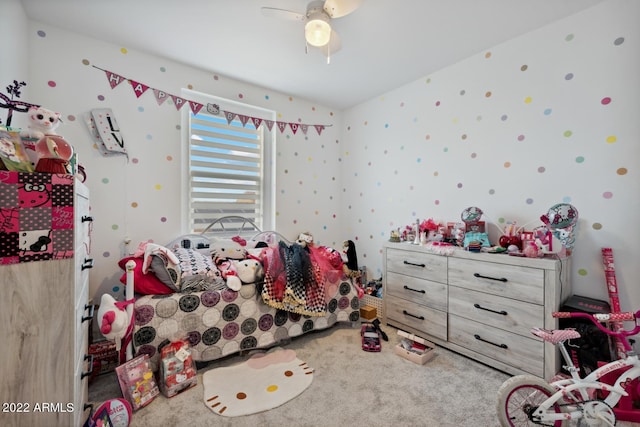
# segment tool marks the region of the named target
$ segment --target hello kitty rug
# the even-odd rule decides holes
[[[211,369],[203,374],[204,398],[204,404],[217,414],[228,417],[233,417],[252,414],[272,409],[281,405],[296,397],[309,387],[313,379],[313,369],[296,357],[296,353],[292,350],[286,350],[278,348],[270,352],[256,354],[246,361],[233,366]]]

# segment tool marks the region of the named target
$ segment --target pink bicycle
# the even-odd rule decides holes
[[[565,340],[579,338],[580,334],[572,329],[556,330],[532,329],[532,333],[546,341],[557,345],[566,363],[566,368],[572,377],[549,383],[538,377],[531,375],[520,375],[512,377],[503,383],[498,392],[497,415],[501,425],[505,427],[516,427],[538,425],[559,427],[564,426],[613,426],[617,423],[614,409],[623,396],[628,396],[638,381],[632,381],[640,376],[640,361],[626,337],[640,333],[639,317],[640,311],[623,313],[597,314],[562,312],[552,313],[555,318],[585,318],[591,320],[601,331],[621,341],[627,357],[610,362],[593,371],[582,379],[579,374],[579,369],[573,362],[565,346]],[[634,321],[634,328],[612,330],[602,325],[611,322],[627,322]],[[606,375],[617,377],[611,385],[601,380]]]

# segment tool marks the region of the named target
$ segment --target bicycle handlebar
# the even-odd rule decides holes
[[[584,318],[589,320],[595,324],[601,331],[608,335],[613,336],[621,340],[626,351],[630,351],[631,347],[626,337],[640,333],[640,324],[637,323],[637,319],[640,319],[640,310],[633,312],[611,313],[596,313],[592,314],[580,312],[553,312],[552,315],[555,318]],[[636,324],[634,328],[630,330],[626,330],[621,327],[616,330],[609,329],[602,325],[602,323],[621,322],[623,321],[635,321]]]

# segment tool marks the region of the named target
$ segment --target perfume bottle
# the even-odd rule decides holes
[[[420,221],[417,217],[416,221],[415,238],[413,244],[418,245],[420,245]]]

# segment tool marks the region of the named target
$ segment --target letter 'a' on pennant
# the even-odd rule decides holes
[[[143,94],[149,89],[149,86],[143,84],[132,80],[130,80],[133,90],[137,97],[138,98]]]
[[[117,86],[123,81],[127,79],[115,73],[113,73],[109,71],[105,71],[108,81],[110,85],[111,89],[113,89]]]

